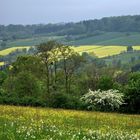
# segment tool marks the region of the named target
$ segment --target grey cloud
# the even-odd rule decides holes
[[[65,22],[74,21],[74,22],[87,19],[101,18],[102,17],[110,16],[129,15],[140,14],[140,0],[0,0],[0,24],[24,24],[45,23],[51,23]]]

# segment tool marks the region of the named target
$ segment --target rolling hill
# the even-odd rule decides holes
[[[18,46],[32,46],[37,45],[43,42],[46,42],[51,39],[56,40],[62,43],[70,45],[95,45],[126,46],[130,45],[135,46],[140,46],[140,15],[136,15],[132,16],[128,16],[110,17],[105,17],[101,19],[98,19],[82,21],[76,23],[72,22],[70,23],[54,24],[50,24],[28,25],[0,25],[0,49]]]
[[[73,37],[70,41],[69,39],[68,41],[66,36],[46,36],[34,37],[26,39],[20,39],[13,41],[8,41],[7,46],[5,47],[9,47],[22,46],[34,46],[44,42],[47,42],[49,40],[55,40],[62,43],[69,45],[97,45],[110,46],[108,45],[115,46],[131,46],[140,45],[140,34],[138,33],[129,33],[131,34],[124,33],[114,32],[111,32],[107,33],[103,33],[100,35],[93,35],[86,37],[87,36],[81,37],[83,38],[77,36],[73,36]]]
[[[138,33],[134,33],[127,35],[127,33],[104,33],[104,34],[96,36],[93,36],[81,39],[82,40],[77,40],[69,42],[69,44],[78,45],[104,45],[109,46],[107,45],[124,46],[131,46],[140,45],[140,34]]]

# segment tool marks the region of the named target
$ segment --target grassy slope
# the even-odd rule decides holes
[[[11,138],[15,140],[24,139],[32,140],[33,139],[48,139],[52,138],[52,140],[71,140],[73,137],[73,140],[84,140],[88,138],[90,138],[88,140],[99,140],[110,139],[111,137],[115,138],[112,140],[119,138],[124,139],[132,139],[136,140],[136,138],[140,137],[140,116],[138,115],[126,115],[114,113],[87,112],[81,111],[64,110],[58,109],[59,110],[53,109],[46,109],[36,108],[24,107],[4,106],[0,106],[0,139],[4,139],[7,140]]]
[[[74,45],[94,45],[99,43],[99,42],[108,40],[120,37],[126,35],[123,33],[104,33],[106,34],[96,35],[98,36],[93,36],[85,38],[79,40],[71,41],[70,43]]]
[[[80,40],[78,40],[71,42],[70,43],[74,45],[114,45],[112,46],[117,45],[117,46],[119,45],[124,46],[133,45],[131,46],[140,45],[140,34],[135,33],[128,36],[126,36],[126,33],[105,33],[105,34],[97,36],[88,37]]]
[[[127,35],[127,33],[110,32],[109,32],[107,33],[106,33],[99,35],[88,37],[81,39],[77,40],[67,41],[65,40],[65,36],[40,36],[32,38],[24,39],[20,39],[12,42],[8,42],[7,45],[8,47],[23,46],[32,46],[40,44],[41,42],[45,42],[49,40],[56,40],[62,42],[66,44],[77,45],[115,45],[119,46],[126,45],[124,46],[131,45],[140,45],[140,34],[138,33],[130,33],[130,35]]]
[[[15,46],[13,47],[18,46],[32,46],[37,45],[43,42],[47,42],[49,40],[62,40],[63,38],[63,36],[57,36],[49,37],[45,36],[47,37],[37,37],[26,39],[22,39],[11,42],[8,43],[9,48],[10,47],[12,47]]]
[[[136,35],[126,36],[115,38],[116,39],[111,39],[103,42],[99,42],[98,44],[103,45],[112,45],[110,44],[114,45],[112,44],[124,45],[128,45],[126,46],[130,45],[134,46],[135,45],[140,45],[140,34]]]
[[[136,59],[137,61],[140,57],[140,52],[134,52],[132,53],[123,53],[109,57],[108,59],[108,57],[106,58],[105,59],[107,63],[108,61],[108,64],[111,64],[114,60],[117,61],[121,60],[121,63],[124,64],[128,64],[130,61],[132,64],[131,59],[132,57]]]

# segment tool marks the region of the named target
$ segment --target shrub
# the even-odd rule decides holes
[[[98,89],[105,90],[107,90],[112,89],[113,85],[113,79],[111,77],[107,76],[103,76],[101,77],[100,78],[98,84]]]
[[[93,91],[89,90],[89,92],[87,94],[83,95],[84,96],[80,99],[83,101],[87,104],[87,108],[92,110],[107,111],[115,111],[115,110],[120,108],[120,107],[124,102],[123,98],[123,94],[121,93],[117,90],[114,90],[110,89],[112,90],[102,91],[101,90]]]
[[[62,93],[56,93],[52,95],[51,98],[51,105],[50,106],[55,108],[59,108],[72,109],[80,109],[84,108],[82,102],[80,101],[79,100],[77,97],[70,95]]]
[[[32,97],[24,97],[20,98],[12,96],[2,95],[0,97],[0,104],[14,105],[29,106],[38,106],[45,107],[46,105],[45,101],[42,99],[40,99]]]
[[[7,75],[4,71],[0,71],[0,87],[2,85],[4,81],[7,77]]]
[[[131,74],[130,74],[128,83],[125,88],[125,101],[127,104],[124,109],[127,109],[124,111],[126,111],[130,113],[140,113],[140,72],[136,72]]]
[[[40,86],[38,81],[34,75],[28,72],[21,72],[15,77],[8,77],[5,81],[3,85],[3,89],[4,89],[6,93],[10,93],[16,95],[18,97],[30,96],[31,97],[37,97],[40,93]]]

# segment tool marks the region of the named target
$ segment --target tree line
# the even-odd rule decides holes
[[[136,16],[127,16],[111,17],[107,17],[100,19],[91,20],[83,21],[75,23],[71,22],[71,23],[49,24],[29,25],[13,25],[11,24],[6,26],[4,25],[0,25],[0,40],[4,41],[2,43],[3,47],[5,44],[5,41],[10,40],[13,40],[27,38],[43,35],[54,35],[52,36],[61,35],[61,36],[68,35],[66,36],[73,35],[79,35],[83,34],[90,35],[97,35],[102,33],[103,32],[126,32],[129,36],[129,32],[139,32],[140,26],[140,16],[138,15],[134,15]]]
[[[16,61],[11,64],[8,68],[0,72],[0,103],[3,104],[22,105],[39,106],[43,106],[59,108],[78,109],[86,109],[104,111],[115,111],[131,113],[140,113],[139,105],[140,105],[139,98],[140,100],[140,72],[134,72],[126,70],[123,70],[118,67],[114,67],[107,65],[103,60],[96,57],[92,55],[85,53],[81,55],[77,53],[70,47],[59,43],[54,41],[49,41],[49,42],[38,45],[36,50],[34,54],[23,55],[18,57]]]

